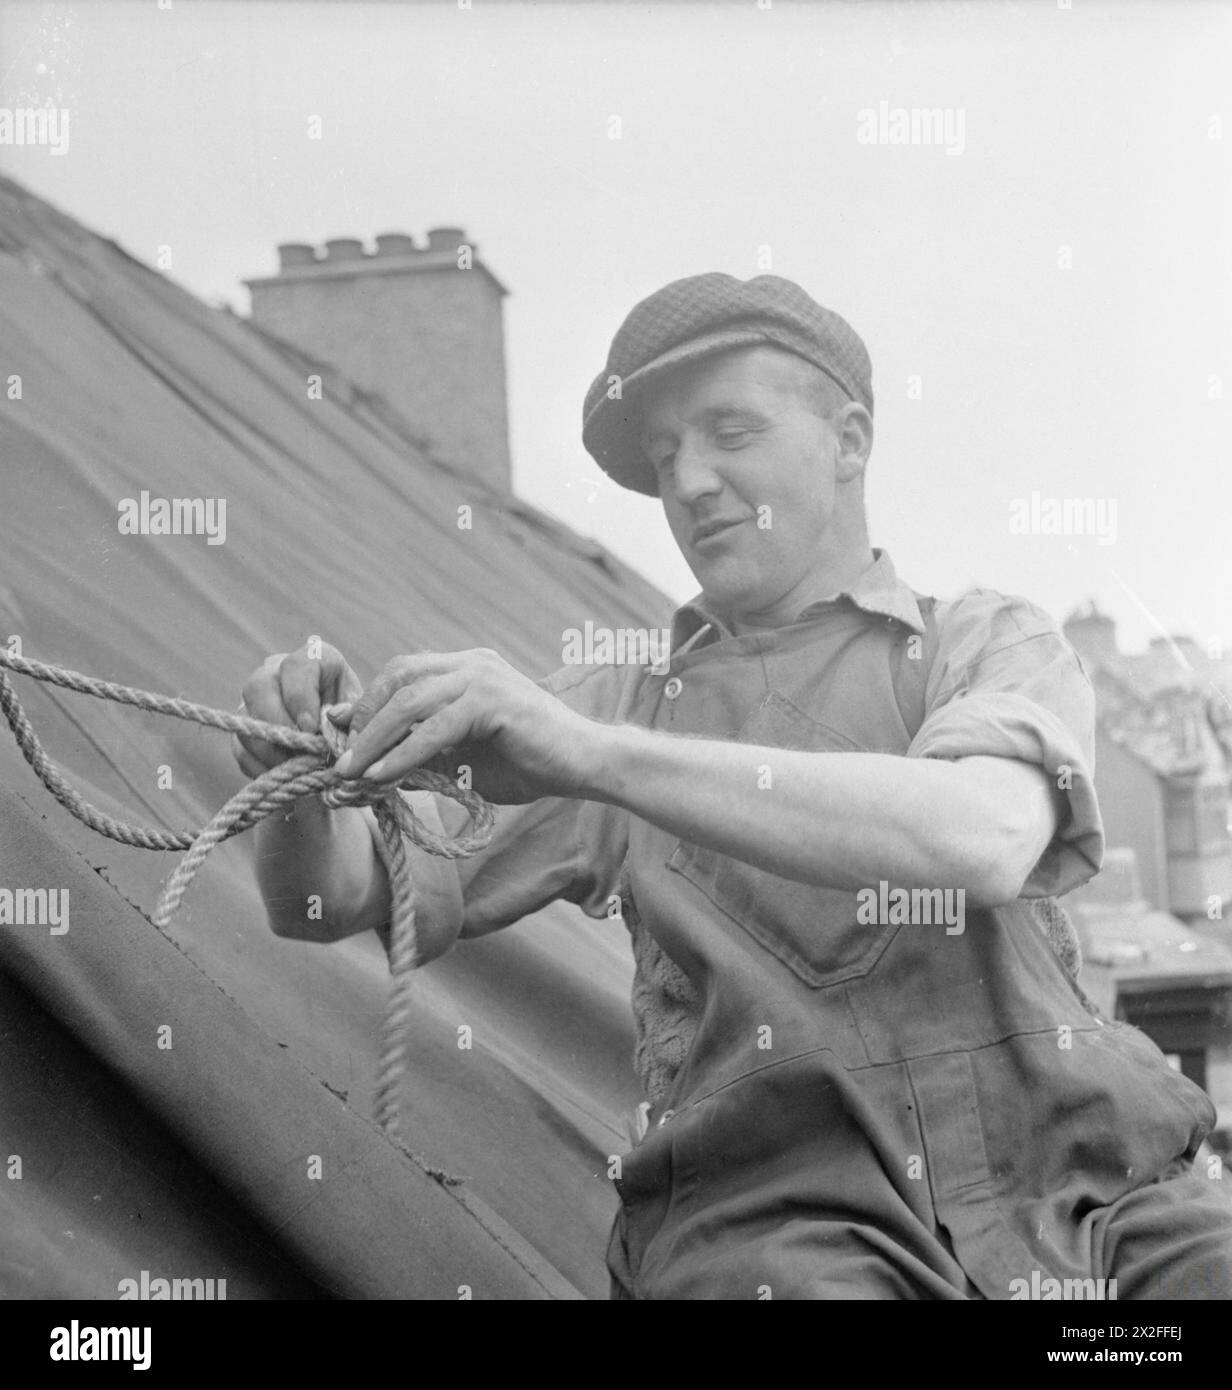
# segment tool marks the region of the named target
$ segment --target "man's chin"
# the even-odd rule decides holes
[[[743,566],[720,562],[709,564],[697,564],[690,567],[709,606],[721,612],[738,611],[755,605],[759,588],[756,576]]]

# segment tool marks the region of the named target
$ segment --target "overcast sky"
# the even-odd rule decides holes
[[[610,485],[580,447],[580,402],[628,308],[670,279],[716,268],[746,279],[764,269],[795,279],[860,330],[873,355],[877,437],[867,486],[872,536],[916,588],[946,595],[973,582],[1029,596],[1060,618],[1091,595],[1118,618],[1124,646],[1139,647],[1160,628],[1232,643],[1232,79],[1232,5],[1192,3],[789,4],[786,0],[685,4],[509,3],[301,4],[94,0],[76,5],[15,3],[0,5],[0,108],[51,102],[72,112],[68,153],[0,146],[1,168],[151,264],[160,245],[172,248],[172,278],[209,301],[248,311],[241,279],[274,271],[276,242],[461,225],[511,292],[506,307],[515,484],[520,494],[608,545],[678,599],[695,589],[655,503]],[[948,111],[951,147],[862,142],[860,115],[881,106]],[[1087,498],[1101,504],[1099,534],[1015,534],[1014,503]],[[312,115],[322,117],[323,139],[307,138]]]

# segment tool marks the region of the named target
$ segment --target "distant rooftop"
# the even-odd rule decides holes
[[[1189,635],[1155,636],[1144,653],[1121,653],[1116,644],[1115,621],[1091,600],[1076,609],[1064,623],[1065,634],[1082,657],[1098,693],[1097,719],[1106,736],[1164,776],[1196,776],[1222,758],[1226,765],[1232,765],[1232,663],[1226,655],[1213,656]]]

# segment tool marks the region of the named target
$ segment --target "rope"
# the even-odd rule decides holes
[[[298,754],[262,774],[233,796],[200,831],[171,832],[117,820],[85,800],[44,751],[7,675],[0,668],[0,707],[26,760],[47,789],[71,814],[96,832],[125,844],[153,850],[187,850],[166,884],[150,920],[161,929],[168,927],[189,885],[214,846],[303,797],[317,792],[329,808],[371,806],[379,827],[392,899],[390,945],[391,988],[383,1022],[375,1105],[377,1120],[392,1139],[399,1139],[398,1099],[407,1064],[407,1030],[411,1013],[413,972],[421,963],[416,939],[414,887],[404,840],[431,854],[452,859],[470,857],[491,842],[494,811],[478,794],[429,769],[413,769],[396,785],[340,777],[332,765],[346,748],[347,736],[333,721],[334,706],[322,709],[319,733],[312,733],[83,675],[74,671],[0,651],[0,666],[69,690],[264,740]],[[397,788],[428,790],[461,803],[471,817],[471,833],[454,839],[437,835],[418,819]]]

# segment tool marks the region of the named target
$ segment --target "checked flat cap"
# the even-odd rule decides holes
[[[799,285],[778,276],[763,275],[744,281],[717,271],[674,281],[634,306],[613,339],[604,371],[594,380],[586,396],[583,414],[583,444],[604,470],[620,485],[657,497],[657,475],[640,447],[641,403],[647,388],[673,369],[732,348],[768,344],[794,353],[820,368],[853,399],[872,411],[871,361],[862,340],[841,316],[815,302]]]

